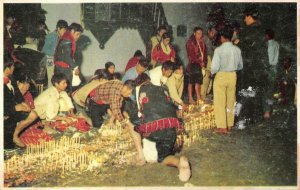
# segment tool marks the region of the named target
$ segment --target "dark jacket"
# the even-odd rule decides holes
[[[177,117],[176,112],[176,108],[174,104],[172,102],[168,92],[167,88],[161,86],[157,86],[152,84],[149,84],[145,85],[140,88],[139,97],[139,101],[141,105],[141,109],[143,116],[143,123],[146,123],[165,118],[175,118]]]
[[[10,37],[8,32],[6,28],[5,27],[4,25],[5,30],[4,28],[4,49],[5,53],[9,54],[9,56],[12,52],[14,48],[13,43],[13,39]]]
[[[265,68],[268,63],[268,57],[266,49],[267,49],[264,37],[264,32],[259,21],[258,21],[250,26],[246,26],[244,30],[241,31],[240,48],[242,52],[243,61],[244,65],[242,73],[240,77],[240,84],[239,84],[241,88],[248,88],[248,86],[257,87],[265,87],[267,84]]]
[[[72,35],[67,31],[61,39],[60,39],[56,48],[55,56],[54,57],[54,61],[57,66],[61,66],[57,63],[60,62],[65,63],[65,65],[69,68],[73,69],[78,66],[75,62],[74,60],[74,56],[76,49],[76,44],[74,39]]]
[[[199,43],[200,46],[202,51],[200,53],[200,50],[197,42],[193,33],[188,40],[186,44],[186,48],[189,62],[187,66],[187,70],[189,73],[190,69],[190,65],[193,64],[198,64],[202,69],[202,67],[206,67],[207,63],[207,53],[206,46],[204,40]],[[201,58],[203,55],[203,61]]]
[[[19,104],[20,103],[24,102],[24,100],[15,82],[13,81],[12,80],[12,85],[14,88],[14,92],[9,89],[6,84],[3,85],[4,99],[4,116],[15,117],[17,113],[16,112],[15,105]]]
[[[3,128],[4,134],[4,147],[5,149],[10,148],[14,148],[13,136],[15,128],[18,122],[25,119],[28,115],[28,113],[26,112],[17,112],[15,108],[16,105],[24,101],[24,100],[15,82],[12,81],[12,85],[14,88],[14,92],[9,89],[5,83],[3,84],[4,100],[3,104],[4,108],[4,124]]]

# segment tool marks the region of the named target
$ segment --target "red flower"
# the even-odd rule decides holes
[[[142,100],[142,104],[148,103],[149,101],[148,97],[143,97]]]
[[[8,77],[3,77],[3,79],[4,85],[8,84],[10,80]]]
[[[166,96],[167,101],[170,102],[170,96]]]

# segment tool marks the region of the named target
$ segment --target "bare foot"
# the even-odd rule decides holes
[[[187,158],[183,156],[181,156],[179,162],[179,178],[182,182],[186,182],[190,179],[191,175],[191,172],[189,163]]]
[[[135,165],[138,166],[142,166],[146,164],[146,163],[145,159],[137,158]]]
[[[138,166],[142,166],[146,164],[146,163],[145,159],[139,158],[138,156],[134,155],[130,157],[129,160],[130,165]]]
[[[197,102],[192,99],[190,99],[189,102],[189,104],[194,104],[194,106]]]
[[[13,141],[17,146],[21,147],[25,147],[26,146],[19,138],[15,138],[14,136]]]

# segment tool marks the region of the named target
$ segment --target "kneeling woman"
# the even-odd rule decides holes
[[[191,175],[190,165],[187,158],[183,156],[179,158],[175,157],[174,148],[177,136],[176,129],[181,127],[180,123],[177,118],[176,112],[176,108],[171,101],[169,95],[168,90],[164,87],[153,85],[149,80],[149,82],[140,87],[139,96],[139,102],[143,120],[142,124],[135,129],[144,136],[143,137],[150,141],[154,142],[156,147],[157,153],[157,161],[165,165],[170,166],[177,167],[179,171],[179,179],[182,181],[188,181]]]

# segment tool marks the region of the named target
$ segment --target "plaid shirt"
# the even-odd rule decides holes
[[[100,85],[95,89],[96,91],[94,95],[90,98],[94,101],[97,102],[101,100],[104,104],[109,104],[111,109],[113,113],[120,122],[124,120],[124,118],[121,112],[121,110],[123,98],[121,94],[121,90],[123,86],[123,84],[121,81],[113,80],[111,81],[109,81],[104,84]]]

